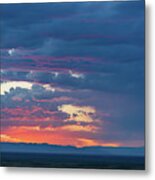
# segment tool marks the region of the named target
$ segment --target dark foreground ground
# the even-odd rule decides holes
[[[71,155],[53,154],[33,153],[8,153],[5,152],[1,153],[1,166],[14,167],[42,167],[63,168],[78,168],[107,169],[122,169],[139,170],[143,170],[145,169],[144,164],[144,157],[131,157],[123,156],[125,157],[119,156],[99,156],[93,155],[95,156],[89,155]]]

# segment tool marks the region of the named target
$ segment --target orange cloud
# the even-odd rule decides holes
[[[96,132],[98,128],[96,126],[90,125],[85,126],[79,125],[67,125],[60,128],[63,130],[72,131],[76,131],[74,132],[78,131],[76,132],[81,131],[95,133]]]
[[[120,145],[119,143],[114,142],[106,143],[92,138],[87,136],[85,138],[84,134],[82,135],[79,133],[72,133],[75,132],[85,132],[85,133],[94,131],[95,133],[95,127],[91,126],[81,127],[78,125],[67,125],[60,127],[55,127],[57,128],[50,126],[51,127],[40,128],[39,126],[27,127],[23,126],[17,127],[11,127],[5,130],[2,130],[1,141],[4,142],[16,142],[35,143],[46,143],[51,144],[62,145],[67,146],[65,145],[70,145],[78,147],[91,146],[111,146],[116,147]]]
[[[23,141],[17,138],[10,137],[10,136],[5,134],[1,134],[0,136],[1,142],[17,142],[15,143],[20,142],[21,142]]]
[[[74,136],[65,131],[61,132],[58,130],[53,131],[49,129],[45,129],[40,131],[39,129],[32,127],[34,128],[17,127],[13,127],[3,132],[3,137],[2,142],[18,142],[35,143],[44,143],[62,145],[69,145],[78,146],[79,142],[78,143],[77,137]],[[20,141],[19,141],[18,137],[19,138],[20,136]]]
[[[41,107],[33,106],[30,108],[21,107],[13,108],[2,108],[3,115],[2,126],[3,136],[2,141],[15,142],[39,143],[43,143],[63,145],[71,145],[79,147],[83,146],[98,145],[103,143],[98,143],[94,140],[89,139],[89,137],[98,132],[99,127],[93,123],[96,120],[91,117],[97,113],[94,107],[88,106],[78,106],[67,104],[58,107],[58,111],[51,111]],[[6,116],[6,121],[5,119]]]
[[[122,142],[109,140],[107,141],[96,138],[97,139],[93,138],[93,133],[98,133],[98,130],[93,126],[89,125],[85,127],[83,127],[79,125],[63,125],[65,126],[58,127],[54,127],[50,126],[43,128],[42,128],[38,126],[31,126],[33,127],[27,126],[21,126],[15,127],[17,126],[10,127],[7,129],[2,129],[1,132],[0,139],[1,137],[1,142],[15,142],[20,143],[18,142],[29,143],[44,143],[60,145],[65,145],[63,146],[69,145],[78,147],[93,146],[108,146],[115,147],[122,146],[137,147],[142,146],[144,145],[142,141],[138,140],[134,140],[126,142]]]

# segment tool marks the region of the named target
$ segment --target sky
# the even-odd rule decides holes
[[[0,4],[0,20],[1,32],[0,36],[1,80],[1,142],[45,143],[61,145],[65,146],[69,145],[78,147],[91,146],[110,146],[117,147],[121,146],[134,147],[144,146],[144,1],[130,1],[118,2],[90,2],[27,4]]]

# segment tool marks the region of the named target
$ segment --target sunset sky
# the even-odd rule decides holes
[[[135,147],[144,146],[144,1],[130,1],[128,2],[96,2],[74,3],[55,3],[33,4],[0,4],[0,24],[1,28],[0,39],[1,77],[1,142],[9,142],[44,143],[62,145],[70,145],[78,147],[91,146],[124,146]]]

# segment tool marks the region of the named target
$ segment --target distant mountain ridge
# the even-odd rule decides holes
[[[126,156],[144,156],[144,147],[109,147],[95,146],[91,146],[87,147],[77,148],[73,146],[61,146],[57,145],[41,144],[15,143],[7,143],[1,142],[0,145],[0,152],[19,152],[35,153],[42,153],[61,154],[72,154],[99,155],[107,155]]]

